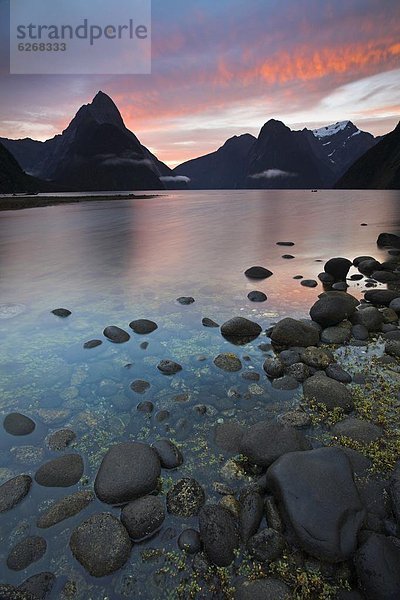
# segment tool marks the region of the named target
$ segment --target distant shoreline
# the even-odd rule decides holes
[[[132,200],[152,198],[157,197],[158,194],[139,195],[131,194],[126,195],[114,195],[106,196],[102,195],[86,196],[30,196],[28,195],[24,196],[0,197],[0,211],[22,210],[25,209],[50,206],[85,202],[98,201],[127,200]]]

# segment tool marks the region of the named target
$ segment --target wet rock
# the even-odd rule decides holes
[[[371,276],[373,272],[380,268],[380,263],[374,259],[368,259],[358,263],[357,267],[360,272],[361,273],[366,276],[369,277]]]
[[[326,369],[334,360],[333,355],[329,352],[323,349],[311,346],[305,349],[301,354],[301,359],[304,363],[310,367],[317,369]]]
[[[294,377],[290,375],[284,375],[284,376],[273,380],[272,385],[273,388],[278,390],[287,391],[296,389],[298,386],[298,380]]]
[[[324,267],[324,271],[333,277],[335,281],[345,281],[350,268],[352,266],[352,262],[345,258],[339,257],[341,258],[333,258],[327,261]]]
[[[240,504],[238,500],[236,499],[234,495],[224,495],[220,500],[218,504],[223,507],[227,509],[234,517],[237,521],[239,519],[240,509]]]
[[[202,319],[202,324],[204,327],[215,328],[219,327],[219,324],[215,322],[215,321],[209,318],[206,317]]]
[[[104,329],[103,334],[109,340],[114,343],[125,343],[130,339],[130,335],[126,332],[120,328],[116,326],[109,326]]]
[[[19,475],[11,479],[0,485],[0,513],[8,511],[18,504],[28,493],[32,483],[32,478],[28,475]]]
[[[28,435],[33,432],[35,428],[35,424],[33,420],[26,416],[20,413],[9,413],[5,418],[3,422],[3,426],[6,432],[11,435],[18,436]]]
[[[287,368],[287,375],[295,378],[299,382],[303,382],[311,375],[309,367],[305,364],[301,362],[298,362],[291,365]]]
[[[156,489],[161,470],[160,461],[156,451],[146,444],[138,442],[126,442],[112,446],[105,455],[96,476],[94,487],[96,495],[100,500],[109,504],[121,504],[152,492]]]
[[[360,324],[357,324],[352,327],[351,333],[355,340],[365,341],[369,339],[369,334],[368,330],[365,326]]]
[[[355,562],[359,585],[367,600],[394,600],[399,597],[400,585],[400,548],[398,544],[394,542],[394,538],[388,538],[383,535],[372,533],[367,540],[358,550],[355,558]]]
[[[167,509],[169,513],[176,516],[185,517],[194,516],[198,514],[205,501],[205,495],[202,487],[195,479],[189,478],[183,478],[173,485],[169,490],[167,494]]]
[[[337,407],[342,409],[347,412],[350,412],[354,406],[351,394],[344,384],[327,377],[319,375],[314,375],[305,381],[303,385],[304,396],[309,401],[313,401],[319,404],[324,404],[328,410],[332,410]]]
[[[140,402],[137,406],[137,410],[140,412],[147,414],[151,414],[153,412],[154,408],[154,404],[150,401],[143,401],[145,402]]]
[[[285,367],[288,367],[300,361],[300,355],[301,355],[300,351],[293,349],[289,349],[287,350],[283,350],[283,351],[279,353],[279,358]]]
[[[239,452],[241,440],[245,431],[245,427],[238,423],[234,422],[224,422],[216,425],[214,435],[214,440],[217,446],[224,451],[236,454]]]
[[[83,349],[91,349],[95,348],[99,346],[103,343],[102,340],[97,339],[93,339],[84,343],[83,347],[85,348]]]
[[[326,344],[343,345],[347,343],[350,339],[351,335],[351,324],[345,321],[339,325],[325,328],[321,334],[321,341]]]
[[[318,286],[318,282],[312,279],[302,279],[300,283],[302,286],[310,288],[314,288]]]
[[[30,536],[23,539],[12,548],[7,559],[7,567],[12,570],[17,571],[25,569],[33,563],[41,559],[45,553],[47,548],[47,544],[44,538],[37,536]]]
[[[158,423],[161,423],[167,420],[170,416],[170,412],[167,410],[161,410],[156,413],[155,418]]]
[[[400,248],[400,236],[394,235],[396,234],[386,233],[387,232],[379,234],[377,241],[377,245],[380,247],[383,247]]]
[[[133,540],[141,540],[151,535],[159,530],[165,518],[165,511],[163,502],[158,496],[146,496],[137,499],[124,506],[121,513],[121,521],[124,526]]]
[[[310,416],[305,412],[301,410],[292,410],[278,416],[278,420],[282,425],[291,427],[300,428],[306,427],[311,424],[311,420]]]
[[[376,271],[374,272],[373,272],[371,277],[377,281],[377,282],[384,283],[394,283],[399,282],[399,275],[395,273],[388,271]]]
[[[162,360],[157,366],[158,370],[162,372],[163,374],[168,375],[173,375],[177,373],[182,370],[182,366],[179,364],[171,360]]]
[[[256,560],[263,562],[272,562],[281,556],[286,548],[286,541],[282,534],[271,528],[266,528],[250,538],[247,544],[247,548],[250,554],[255,557]]]
[[[350,279],[353,281],[359,281],[363,279],[363,275],[361,274],[359,274],[355,273],[350,276]]]
[[[383,316],[381,312],[376,308],[372,306],[367,306],[361,310],[356,311],[353,316],[351,320],[354,325],[358,324],[364,326],[367,330],[372,332],[376,332],[380,331],[383,323]]]
[[[72,442],[76,439],[76,434],[70,429],[61,429],[49,435],[47,439],[47,444],[50,449],[54,451],[61,451],[69,447]]]
[[[249,489],[241,498],[239,517],[239,530],[242,541],[246,544],[251,537],[257,532],[263,517],[263,500],[260,494]]]
[[[267,524],[269,528],[274,530],[280,533],[282,533],[284,529],[283,523],[274,499],[272,495],[266,495],[264,502],[264,510]]]
[[[352,382],[352,376],[346,371],[337,363],[332,363],[326,368],[325,372],[327,376],[335,380],[345,384]]]
[[[294,242],[288,241],[283,241],[279,242],[276,242],[276,245],[283,246],[291,247],[295,245]]]
[[[393,300],[400,297],[400,292],[396,292],[391,290],[381,289],[374,289],[372,290],[368,290],[364,295],[365,300],[373,304],[380,305],[389,306]]]
[[[59,308],[51,311],[53,315],[63,318],[65,318],[71,315],[73,313],[67,309],[63,308]]]
[[[259,266],[254,266],[252,267],[251,267],[245,271],[245,276],[252,279],[265,279],[273,275],[273,273],[267,269],[263,267]]]
[[[73,530],[70,541],[70,547],[72,552],[75,557],[90,574],[95,577],[102,577],[110,574],[121,568],[127,561],[130,555],[131,549],[131,542],[127,531],[118,519],[109,513],[101,513],[89,517]]]
[[[158,328],[158,325],[154,322],[150,320],[146,319],[133,320],[133,321],[129,323],[129,327],[137,334],[142,335],[150,334]]]
[[[400,313],[400,297],[392,300],[389,305],[389,308],[393,310],[397,313]]]
[[[250,371],[250,370],[242,373],[242,378],[249,381],[258,382],[260,379],[260,374],[255,371]]]
[[[161,439],[151,445],[157,453],[160,460],[161,466],[163,468],[170,469],[174,469],[180,466],[183,462],[183,456],[181,452],[177,446],[171,441],[167,439]]]
[[[384,324],[391,324],[396,325],[399,321],[399,316],[395,310],[389,306],[381,310],[383,316]]]
[[[357,268],[359,264],[365,261],[372,260],[370,261],[375,260],[375,258],[371,256],[366,256],[362,255],[364,256],[359,256],[353,259],[353,265]]]
[[[390,496],[392,509],[397,523],[398,531],[400,531],[400,461],[398,461],[390,479],[389,490],[389,494]]]
[[[385,333],[383,337],[387,340],[391,340],[400,342],[400,330],[396,328],[386,332]]]
[[[36,574],[30,577],[24,582],[19,586],[18,590],[23,593],[30,595],[35,600],[44,600],[52,590],[56,581],[56,578],[54,574],[50,572],[44,572]],[[12,596],[9,600],[15,600]],[[0,598],[2,598],[1,592],[0,594]]]
[[[37,521],[37,527],[42,528],[49,528],[62,521],[76,515],[89,505],[94,500],[95,496],[92,491],[80,491],[63,498],[55,502],[40,515]]]
[[[197,554],[201,549],[201,542],[200,535],[198,531],[193,529],[185,529],[180,535],[178,539],[178,547],[189,554]]]
[[[313,326],[298,320],[290,318],[286,318],[278,322],[274,327],[270,336],[273,343],[282,347],[305,346],[313,346],[319,343],[319,333]]]
[[[255,302],[263,302],[267,300],[267,295],[264,293],[260,291],[250,291],[247,296],[250,301]]]
[[[81,456],[77,454],[69,454],[49,461],[42,465],[35,474],[35,481],[40,485],[47,487],[67,487],[77,484],[84,472],[84,465]]]
[[[263,368],[266,374],[272,379],[277,378],[282,376],[284,372],[284,366],[279,358],[267,357],[263,364]]]
[[[235,372],[241,370],[242,364],[238,356],[232,353],[223,353],[216,356],[213,362],[216,366],[221,369],[228,372]]]
[[[354,299],[348,294],[344,292],[337,292],[324,293],[317,302],[310,308],[310,315],[312,319],[324,328],[327,328],[338,324],[352,315],[355,311],[355,306]],[[315,344],[307,344],[311,346]]]
[[[311,447],[308,441],[301,432],[293,428],[285,426],[276,422],[266,421],[262,421],[249,428],[242,438],[240,447],[241,453],[249,459],[251,463],[264,467],[268,466],[285,453],[303,450],[307,450]]]
[[[134,380],[130,385],[131,390],[139,394],[144,394],[150,387],[150,383],[144,380]]]
[[[293,259],[296,257],[293,255],[289,254],[285,254],[281,256],[283,257],[281,258],[289,260],[291,259]]]
[[[221,333],[223,337],[235,344],[242,345],[247,343],[257,338],[263,330],[258,323],[242,317],[234,317],[221,325]]]
[[[385,345],[385,353],[395,358],[400,358],[400,341],[396,340],[389,340]]]
[[[336,436],[344,436],[363,444],[369,444],[381,438],[383,434],[382,428],[370,422],[354,417],[348,417],[345,419],[337,423],[333,426],[332,431]]]
[[[189,305],[195,302],[195,299],[192,297],[179,297],[176,301],[182,305]]]
[[[337,282],[332,285],[332,290],[341,291],[345,291],[348,289],[349,285],[345,282]]]
[[[267,482],[274,495],[282,505],[286,516],[294,530],[302,548],[312,556],[321,560],[334,563],[348,559],[356,549],[357,535],[365,516],[365,511],[354,483],[350,461],[344,452],[337,448],[321,448],[305,452],[294,452],[281,457],[267,471]]]
[[[303,276],[301,275],[297,275],[292,277],[294,278],[292,279],[299,280],[303,279]]]
[[[235,600],[287,600],[290,598],[291,592],[290,588],[280,580],[271,578],[263,578],[250,581],[245,581],[239,584],[235,593]]]
[[[239,537],[236,522],[232,514],[225,508],[218,505],[209,505],[202,508],[199,517],[200,537],[207,555],[211,562],[217,566],[222,567],[228,566],[233,562],[235,555],[235,551],[239,544]]]
[[[318,274],[318,278],[324,285],[329,286],[333,285],[335,281],[335,278],[331,275],[325,272],[323,272]]]

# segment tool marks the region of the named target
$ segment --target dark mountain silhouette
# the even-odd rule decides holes
[[[20,140],[3,140],[4,145],[19,159],[23,168],[38,177],[49,180],[66,189],[83,191],[100,190],[113,190],[164,189],[160,176],[168,176],[173,172],[146,149],[133,133],[126,128],[120,113],[111,98],[100,91],[90,104],[82,106],[66,129],[61,134],[43,143],[28,139]]]
[[[334,173],[328,162],[321,154],[319,142],[312,132],[306,129],[299,131],[294,131],[279,121],[271,119],[263,127],[256,142],[250,150],[245,168],[245,173],[240,187],[253,189],[296,188],[321,188],[330,187],[335,179]]]
[[[4,145],[0,143],[0,193],[9,193],[45,191],[49,189],[49,186],[44,182],[42,182],[37,179],[26,174],[11,153],[6,149]]]
[[[339,180],[335,187],[343,189],[400,189],[400,121],[395,129],[359,158]]]
[[[313,130],[313,133],[320,142],[322,155],[329,164],[335,174],[336,178],[341,177],[354,162],[378,142],[380,138],[375,138],[370,133],[359,130],[351,121],[343,121]]]
[[[190,178],[189,187],[193,189],[234,189],[238,187],[243,177],[244,162],[251,148],[257,139],[249,134],[244,134],[240,136],[235,136],[227,140],[217,151],[183,163],[174,169],[174,175],[178,175],[185,176]]]

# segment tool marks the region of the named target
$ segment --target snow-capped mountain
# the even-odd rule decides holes
[[[332,124],[313,130],[313,134],[317,138],[321,145],[322,155],[333,170],[337,178],[340,178],[355,161],[377,143],[379,139],[375,138],[369,133],[359,130],[351,121],[347,120]]]

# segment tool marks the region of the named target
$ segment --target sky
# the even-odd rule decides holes
[[[90,76],[58,75],[9,75],[8,0],[0,0],[0,136],[16,139],[26,137],[43,140],[53,137],[64,129],[82,104],[88,104],[100,89],[112,97],[127,125],[152,152],[172,167],[186,160],[214,151],[232,136],[247,132],[257,135],[263,124],[271,118],[282,120],[293,129],[313,128],[348,119],[364,130],[380,135],[392,130],[400,119],[400,1],[393,0],[152,0],[152,71],[150,75],[94,75]],[[95,0],[85,0],[84,5],[87,12]]]

